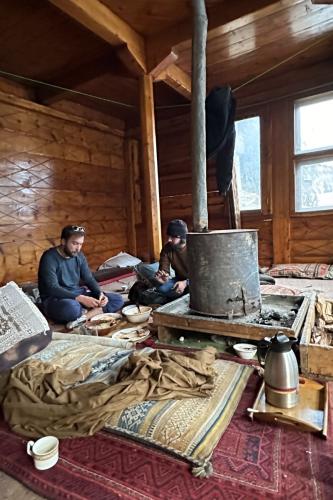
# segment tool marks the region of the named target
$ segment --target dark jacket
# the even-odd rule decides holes
[[[187,254],[187,248],[185,247],[180,250],[173,248],[171,244],[168,242],[163,247],[160,254],[159,269],[164,271],[170,275],[170,265],[175,272],[175,276],[177,280],[183,280],[188,279],[189,275],[188,271]]]
[[[232,94],[231,88],[228,86],[214,88],[209,94],[206,99],[206,153],[207,159],[216,158],[216,176],[218,189],[221,194],[225,195],[230,187],[232,179],[234,150],[235,144],[235,118],[236,102]]]

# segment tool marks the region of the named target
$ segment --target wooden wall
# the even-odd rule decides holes
[[[35,280],[40,256],[44,250],[58,243],[61,229],[66,224],[77,224],[86,226],[87,232],[84,251],[93,270],[107,258],[122,250],[128,250],[126,176],[124,161],[124,131],[32,103],[23,97],[31,97],[10,84],[2,81],[0,87],[0,283],[10,280],[21,282]]]
[[[165,237],[165,232],[168,221],[174,218],[180,218],[186,221],[191,230],[192,223],[191,167],[190,150],[190,112],[172,119],[158,120],[157,126],[158,164],[159,168],[161,212],[163,236]],[[215,161],[209,161],[207,168],[207,178],[209,225],[209,229],[227,229],[231,227],[229,198],[218,194],[215,176]],[[269,265],[272,253],[272,217],[264,214],[259,217],[247,213],[242,219],[242,228],[259,228],[259,249],[261,265]]]
[[[294,211],[293,108],[295,99],[333,89],[333,66],[331,60],[281,76],[276,80],[273,76],[244,88],[238,95],[238,119],[259,115],[261,119],[262,210],[256,211],[242,212],[242,227],[259,229],[259,261],[261,266],[269,266],[273,263],[298,262],[333,262],[333,211],[301,214]],[[191,225],[191,189],[190,156],[190,114],[179,117],[157,121],[158,139],[158,157],[160,182],[161,212],[163,227],[170,218],[178,217],[183,218]],[[217,193],[214,175],[214,167],[208,166],[209,227],[213,229],[229,227],[229,207],[227,201]]]
[[[165,238],[166,225],[171,219],[178,218],[185,220],[190,228],[192,227],[191,165],[190,150],[190,116],[187,112],[186,114],[174,118],[163,120],[158,120],[157,127],[158,167],[159,169],[161,214],[163,237]],[[209,164],[207,171],[208,206],[209,216],[209,224],[211,229],[229,227],[229,221],[228,202],[218,194],[215,176],[215,168],[213,164]]]

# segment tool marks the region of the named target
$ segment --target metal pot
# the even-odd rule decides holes
[[[282,408],[291,408],[297,405],[299,398],[299,374],[297,360],[291,346],[297,341],[289,338],[281,332],[271,338],[267,338],[260,344],[268,346],[268,351],[266,355],[264,375],[266,401],[271,405]]]

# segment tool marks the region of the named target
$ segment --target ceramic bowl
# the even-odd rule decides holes
[[[130,322],[135,323],[140,323],[148,320],[149,317],[152,310],[152,308],[147,306],[140,306],[140,312],[136,305],[131,305],[124,307],[122,310],[122,314],[125,315],[126,319]]]
[[[236,352],[239,357],[243,359],[252,359],[255,355],[257,351],[257,347],[255,345],[251,344],[244,343],[234,344],[233,348]]]

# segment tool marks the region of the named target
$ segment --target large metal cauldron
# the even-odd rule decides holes
[[[219,230],[202,233],[189,233],[187,241],[190,285],[190,308],[204,315],[233,317],[247,315],[260,309],[261,302],[259,278],[257,230]]]

